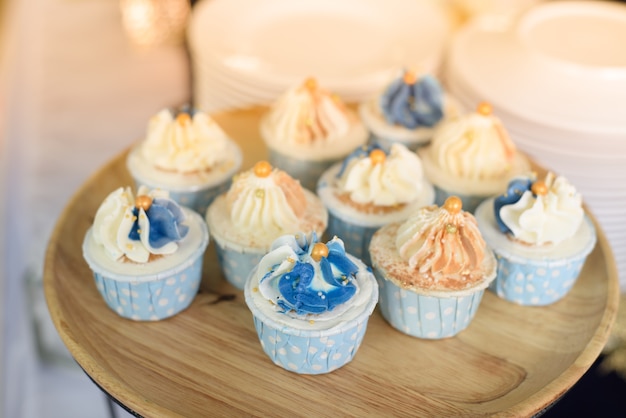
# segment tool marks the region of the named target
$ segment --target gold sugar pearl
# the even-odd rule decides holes
[[[315,243],[311,251],[311,256],[316,262],[320,261],[322,257],[327,257],[329,253],[328,247],[323,243]]]
[[[268,162],[263,160],[256,163],[254,167],[254,174],[258,177],[267,177],[271,174],[272,168],[271,164]]]
[[[409,70],[407,70],[404,74],[403,79],[404,83],[408,85],[412,85],[416,83],[417,79],[417,75],[415,71]]]
[[[532,193],[539,196],[540,195],[542,196],[547,194],[548,192],[548,188],[544,181],[540,180],[537,180],[532,184],[531,189]]]
[[[386,155],[384,151],[380,149],[374,149],[369,153],[369,157],[372,163],[375,164],[383,163],[386,159]]]
[[[191,120],[190,114],[182,112],[184,113],[179,113],[176,118],[176,122],[181,125],[184,125],[190,122]]]
[[[477,107],[477,113],[484,116],[488,116],[492,114],[493,110],[491,105],[489,103],[485,102],[481,102]]]
[[[136,197],[135,202],[135,207],[142,209],[146,211],[151,207],[153,200],[150,196],[146,195],[141,195]]]
[[[312,77],[308,77],[304,82],[304,85],[306,89],[310,90],[308,91],[313,91],[317,89],[318,88],[318,84],[316,79]]]
[[[451,196],[446,199],[446,200],[444,204],[444,208],[451,214],[455,214],[459,213],[462,209],[462,202],[460,198],[456,196]]]

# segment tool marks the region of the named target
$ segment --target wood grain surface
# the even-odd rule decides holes
[[[598,242],[572,291],[564,299],[548,307],[522,307],[500,299],[487,291],[475,318],[467,330],[451,339],[431,341],[412,338],[391,328],[376,309],[370,320],[365,338],[353,361],[335,372],[317,376],[297,375],[274,365],[263,352],[242,294],[223,281],[212,244],[206,254],[201,291],[188,309],[175,317],[155,323],[136,322],[121,318],[104,304],[81,252],[82,239],[105,195],[119,186],[131,185],[131,178],[125,168],[126,151],[90,177],[70,201],[58,221],[46,253],[44,280],[45,292],[51,318],[73,357],[96,383],[125,406],[143,416],[155,417],[258,416],[532,416],[559,398],[583,375],[603,349],[616,315],[619,296],[617,271],[604,233],[598,228]],[[216,120],[244,148],[244,170],[267,155],[257,131],[260,108],[214,115]]]

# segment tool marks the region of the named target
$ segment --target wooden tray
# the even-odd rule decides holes
[[[598,228],[598,241],[570,295],[550,307],[519,307],[487,292],[471,326],[455,338],[436,341],[419,340],[393,330],[376,310],[372,316],[362,345],[353,362],[330,374],[314,376],[292,374],[271,363],[261,348],[241,292],[235,290],[222,279],[212,245],[207,254],[201,291],[188,310],[168,320],[152,323],[135,322],[121,318],[107,307],[95,287],[94,279],[80,252],[83,237],[102,199],[115,188],[132,184],[125,167],[125,151],[90,178],[71,200],[58,221],[47,250],[44,277],[45,292],[51,317],[65,344],[80,366],[100,387],[125,406],[141,415],[157,417],[174,416],[362,416],[398,415],[411,416],[532,416],[560,398],[588,369],[601,352],[616,316],[619,294],[616,266],[604,233]],[[245,149],[244,170],[266,156],[265,148],[256,132],[261,108],[215,115],[215,119]]]

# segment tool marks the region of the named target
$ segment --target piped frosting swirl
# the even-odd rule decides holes
[[[299,221],[306,209],[306,198],[300,183],[281,170],[274,168],[268,163],[260,160],[252,169],[236,175],[226,197],[229,209],[231,220],[236,227],[244,231],[265,232],[271,234],[277,234],[294,232],[298,229]]]
[[[443,207],[432,206],[424,207],[400,226],[396,238],[396,246],[400,255],[408,264],[409,268],[415,269],[419,276],[426,277],[432,282],[441,282],[445,281],[455,283],[452,287],[459,288],[484,279],[483,262],[487,248],[474,217],[469,213],[462,210],[461,200],[456,197],[449,197]]]
[[[342,306],[357,294],[358,290],[356,277],[359,267],[348,258],[344,248],[343,241],[336,237],[324,244],[317,241],[315,233],[308,239],[302,232],[295,235],[283,235],[273,243],[269,253],[264,256],[260,262],[257,270],[261,275],[258,290],[267,300],[275,304],[277,311],[291,316],[305,318],[309,315],[329,315],[339,314]]]
[[[379,99],[380,108],[385,119],[388,123],[402,126],[408,129],[415,129],[419,127],[433,127],[444,117],[444,92],[439,82],[432,76],[427,74],[419,76],[414,72],[406,70],[401,77],[398,77],[389,84]]]
[[[582,206],[582,197],[570,183],[562,176],[556,176],[550,171],[543,181],[526,177],[513,179],[508,185],[506,193],[494,199],[494,209],[496,221],[501,231],[522,242],[533,245],[539,245],[551,243],[556,244],[574,236],[583,221],[584,213]]]
[[[184,225],[185,216],[180,206],[168,197],[168,193],[160,190],[149,190],[142,186],[138,190],[136,199],[129,187],[119,188],[108,195],[99,208],[96,213],[93,225],[93,237],[95,242],[103,246],[106,253],[111,259],[121,261],[128,260],[138,263],[146,263],[154,256],[173,254],[178,250],[178,243],[188,234],[188,226]]]

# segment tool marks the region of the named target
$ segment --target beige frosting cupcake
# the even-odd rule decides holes
[[[387,225],[374,234],[370,246],[372,265],[381,289],[380,307],[384,318],[395,328],[410,335],[422,338],[441,338],[453,336],[467,327],[474,316],[485,290],[495,277],[497,264],[494,254],[487,246],[482,237],[476,221],[472,214],[462,210],[461,199],[451,196],[442,207],[433,205],[421,209],[405,222]]]
[[[321,173],[333,163],[342,159],[359,146],[365,144],[368,138],[367,130],[355,112],[344,104],[340,97],[321,87],[314,78],[309,78],[301,84],[286,91],[271,107],[262,119],[260,126],[261,135],[269,150],[269,161],[275,166],[287,172],[293,177],[299,180],[304,187],[313,190]]]
[[[530,166],[527,157],[518,151],[499,118],[494,115],[489,104],[481,103],[475,111],[443,122],[436,131],[431,144],[417,151],[423,162],[425,173],[436,189],[436,204],[442,205],[449,196],[454,195],[462,199],[464,209],[473,212],[480,202],[503,191],[510,179],[529,170]]]
[[[270,248],[273,241],[278,237],[285,234],[292,234],[301,231],[309,235],[314,233],[321,237],[327,225],[328,214],[320,199],[312,192],[301,187],[301,185],[284,171],[274,168],[267,161],[260,161],[250,170],[241,173],[234,177],[230,190],[216,198],[207,211],[206,218],[213,239],[216,245],[221,266],[227,280],[239,289],[243,289],[247,275],[260,259]]]

